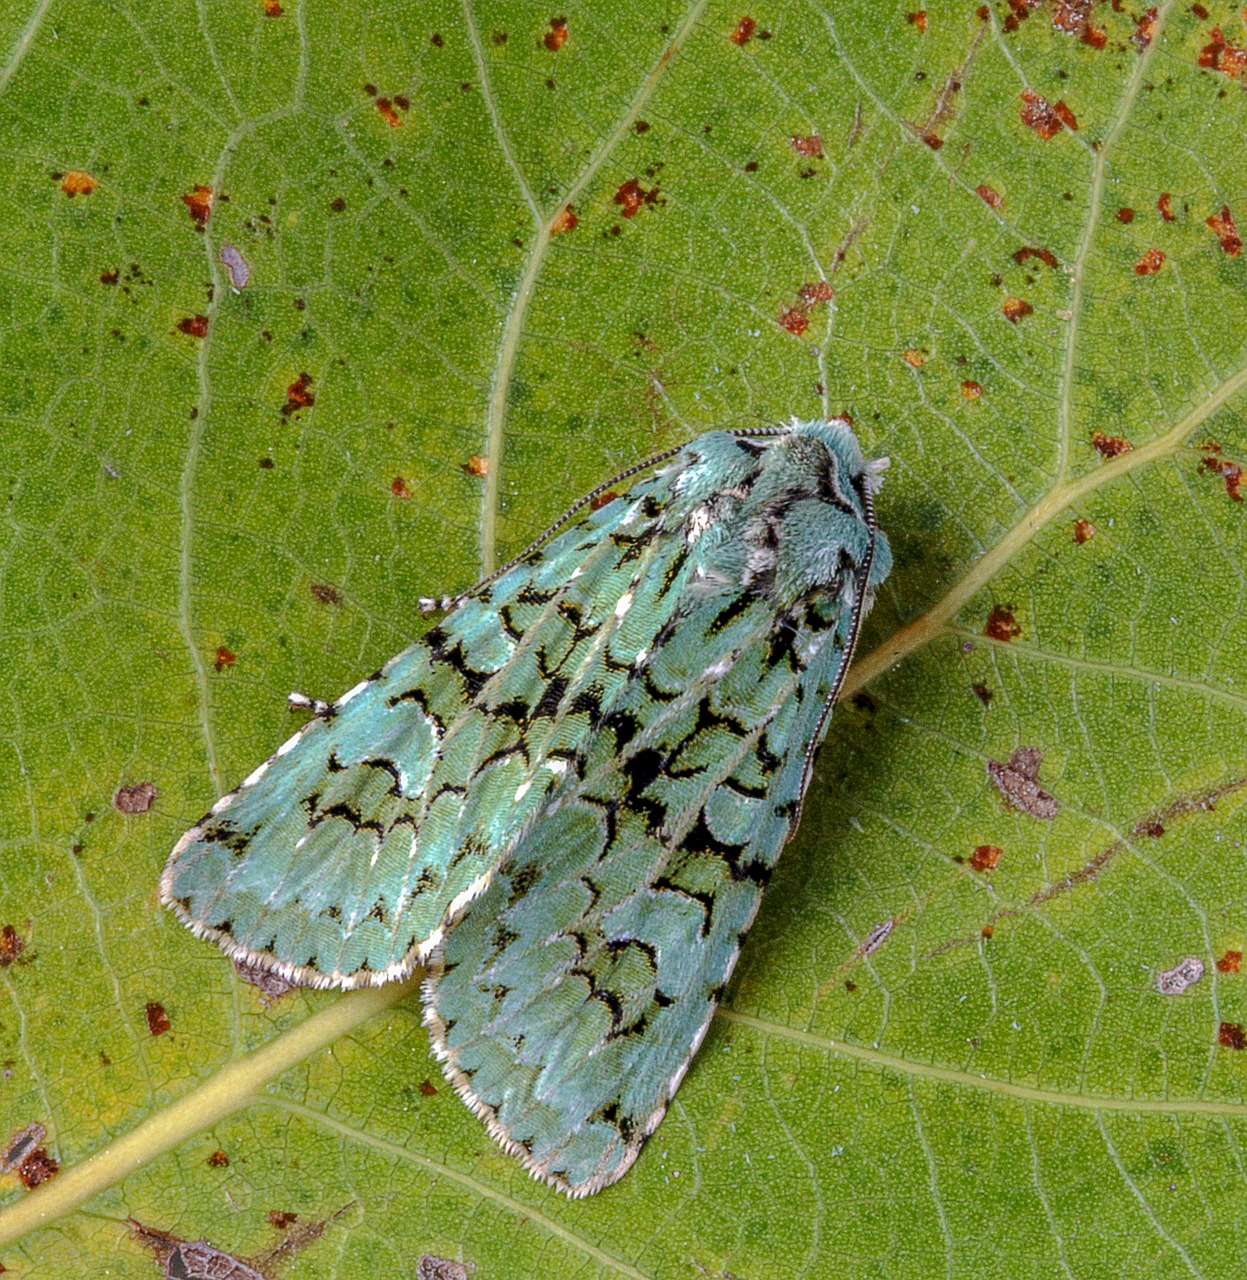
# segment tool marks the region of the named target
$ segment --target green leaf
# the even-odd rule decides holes
[[[1100,3],[1080,30],[1076,6],[807,4],[642,0],[544,10],[510,0],[362,5],[341,0],[204,0],[197,4],[28,2],[0,14],[0,483],[0,926],[0,1139],[37,1121],[60,1172],[33,1193],[4,1177],[0,1261],[16,1277],[157,1276],[159,1255],[124,1220],[256,1259],[286,1240],[290,1277],[414,1276],[422,1254],[473,1264],[475,1277],[1232,1276],[1247,1264],[1242,1189],[1247,1157],[1247,980],[1231,955],[1247,949],[1247,539],[1235,468],[1247,465],[1247,266],[1220,211],[1247,220],[1240,18],[1229,4],[1160,5],[1154,22]],[[656,1140],[618,1186],[574,1204],[528,1179],[460,1103],[430,1060],[415,990],[291,994],[271,1004],[156,904],[157,874],[178,835],[290,732],[287,691],[333,698],[421,630],[415,598],[464,588],[603,477],[705,429],[850,413],[869,452],[893,458],[878,510],[898,554],[818,769],[801,833],[784,857],[721,1013]],[[1005,807],[986,766],[1037,746],[1054,821]],[[1182,995],[1161,994],[1157,976],[1193,957],[1204,975]],[[153,783],[150,809],[122,813],[118,791]],[[240,292],[220,256],[229,244],[251,269]],[[196,187],[215,197],[206,225],[193,217]]]

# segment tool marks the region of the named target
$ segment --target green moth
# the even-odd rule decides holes
[[[871,502],[887,460],[867,462],[845,420],[743,432],[711,432],[623,474],[586,497],[514,561],[453,602],[439,625],[311,720],[179,841],[162,876],[162,897],[192,929],[236,957],[304,984],[350,988],[400,979],[424,963],[425,1020],[446,1076],[499,1142],[536,1176],[573,1196],[589,1195],[621,1177],[659,1123],[707,1029],[784,843],[796,829],[811,770],[865,613],[892,563]],[[613,486],[637,477],[629,493],[609,498]]]

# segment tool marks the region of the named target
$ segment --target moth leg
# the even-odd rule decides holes
[[[329,715],[332,708],[331,704],[322,700],[313,698],[297,691],[292,691],[288,696],[289,710],[294,713],[305,711],[309,711],[317,718],[323,718]]]

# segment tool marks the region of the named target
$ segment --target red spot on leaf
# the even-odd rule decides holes
[[[98,181],[88,173],[81,171],[69,171],[64,176],[61,187],[62,192],[71,198],[78,195],[89,195],[99,186]]]
[[[557,52],[562,48],[569,38],[569,30],[567,20],[561,17],[552,20],[548,29],[544,35],[543,40],[544,46],[552,52]]]
[[[1007,320],[1014,324],[1018,323],[1023,319],[1033,313],[1034,308],[1029,302],[1011,296],[1002,304],[1002,310]]]
[[[1105,457],[1111,459],[1132,451],[1133,446],[1127,439],[1118,437],[1109,437],[1096,430],[1092,437],[1092,446]]]
[[[908,13],[906,17],[907,22],[915,27],[921,33],[925,33],[928,28],[928,16],[925,10],[916,11]]]
[[[6,968],[13,964],[27,947],[25,941],[17,931],[14,926],[5,924],[0,931],[0,968]]]
[[[1222,1021],[1219,1026],[1218,1042],[1223,1047],[1238,1051],[1247,1050],[1247,1032],[1242,1024],[1233,1023]]]
[[[488,473],[489,468],[488,459],[484,457],[473,455],[461,468],[467,475],[479,478],[485,477]]]
[[[944,140],[934,133],[924,133],[920,135],[921,141],[934,151],[940,150],[944,144]]]
[[[1218,237],[1224,252],[1230,256],[1238,256],[1242,253],[1243,243],[1228,205],[1225,205],[1219,214],[1214,214],[1207,219],[1206,223]]]
[[[994,927],[991,925],[982,926],[981,935],[985,940],[990,940],[994,935]]]
[[[970,860],[970,864],[973,869],[980,872],[994,870],[998,865],[1003,852],[1001,848],[989,845],[983,845],[976,848]]]
[[[613,198],[615,204],[621,206],[622,217],[632,219],[643,206],[657,204],[658,188],[647,190],[641,187],[637,179],[630,179],[619,187]]]
[[[1079,545],[1084,544],[1094,537],[1097,531],[1092,523],[1083,517],[1075,521],[1073,536],[1075,543]]]
[[[1227,950],[1223,957],[1215,961],[1218,971],[1228,974],[1236,974],[1241,972],[1243,957],[1242,951]]]
[[[270,1210],[267,1215],[269,1223],[276,1229],[284,1230],[298,1221],[298,1214],[288,1211]]]
[[[825,280],[815,282],[802,285],[800,292],[803,302],[810,307],[829,302],[833,299],[834,293],[830,283]]]
[[[1022,635],[1022,630],[1011,610],[1003,605],[997,605],[992,609],[984,628],[984,635],[1000,642],[1007,643]]]
[[[1233,501],[1243,502],[1243,486],[1244,474],[1242,468],[1228,459],[1219,456],[1219,445],[1215,452],[1208,453],[1201,461],[1201,469],[1224,478],[1227,493]]]
[[[296,381],[287,387],[287,400],[281,411],[283,415],[288,417],[300,410],[315,405],[315,395],[311,392],[310,387],[313,380],[307,372],[301,372]]]
[[[119,788],[114,797],[114,805],[121,812],[127,814],[139,814],[149,812],[157,795],[157,789],[152,782],[142,782],[132,786]]]
[[[224,645],[219,645],[216,651],[214,666],[216,671],[220,673],[227,667],[231,667],[236,661],[237,655]]]
[[[1158,10],[1155,6],[1146,10],[1142,15],[1135,17],[1136,30],[1132,38],[1140,54],[1149,47],[1156,33],[1158,25]]]
[[[757,25],[755,20],[747,15],[741,18],[736,29],[730,38],[736,44],[742,47],[752,39],[756,31]]]
[[[782,306],[778,321],[779,325],[794,336],[802,336],[809,327],[809,318],[803,308]]]
[[[989,707],[994,696],[993,691],[988,688],[985,683],[977,682],[972,685],[972,690],[976,696],[985,707]]]
[[[29,1153],[23,1160],[18,1169],[19,1178],[26,1189],[33,1189],[56,1175],[59,1171],[59,1164],[41,1145]]]
[[[962,382],[961,389],[964,397],[968,400],[972,402],[980,400],[984,393],[984,389],[980,383],[971,380]]]
[[[412,494],[405,479],[401,476],[397,476],[393,481],[391,487],[392,494],[397,498],[407,500],[411,498]]]
[[[283,15],[283,10],[282,6],[278,0],[264,0],[264,7],[266,15],[271,18],[276,18]]]
[[[619,496],[617,492],[613,491],[608,491],[597,495],[590,500],[590,510],[595,511],[599,510],[613,501]]]
[[[569,203],[553,219],[550,226],[550,235],[557,235],[572,231],[578,226],[579,220],[573,211],[572,207]]]
[[[790,139],[790,144],[796,153],[800,156],[808,158],[823,158],[825,153],[821,136],[817,135],[793,135]]]
[[[211,216],[214,199],[214,195],[211,188],[203,186],[195,186],[191,192],[182,196],[181,200],[187,208],[195,224],[201,228],[205,227]]]
[[[1211,33],[1211,42],[1201,50],[1198,61],[1200,67],[1216,70],[1231,78],[1242,79],[1247,73],[1247,50],[1227,43],[1220,28],[1214,28]]]
[[[200,314],[184,318],[177,323],[177,329],[185,335],[200,339],[207,338],[210,317]]]
[[[1156,247],[1150,247],[1135,264],[1134,269],[1136,276],[1149,276],[1157,274],[1163,266],[1167,256]]]
[[[403,122],[397,112],[391,99],[378,97],[374,104],[390,128],[395,128],[402,126]]]
[[[228,1167],[230,1163],[228,1155],[222,1150],[215,1150],[207,1159],[208,1166],[217,1168]]]
[[[977,188],[977,193],[979,197],[993,209],[999,209],[1004,205],[1003,197],[993,188],[985,184],[980,184]]]
[[[147,1026],[150,1034],[155,1038],[171,1031],[171,1023],[168,1015],[162,1003],[152,1001],[147,1003],[145,1009]]]
[[[1082,43],[1096,50],[1101,50],[1105,48],[1107,43],[1107,33],[1102,29],[1089,22],[1084,27],[1080,38]]]
[[[1039,137],[1046,141],[1054,137],[1065,127],[1077,131],[1078,125],[1075,117],[1062,100],[1052,105],[1043,97],[1028,89],[1022,92],[1022,105],[1020,113],[1022,123],[1036,132]]]
[[[1059,0],[1052,21],[1054,28],[1069,34],[1076,34],[1082,31],[1094,9],[1096,0]]]
[[[1134,209],[1128,207],[1122,207],[1117,211],[1116,218],[1120,223],[1127,225],[1133,222],[1135,215]]]
[[[419,1091],[422,1096],[429,1097],[438,1095],[438,1088],[426,1077],[419,1086]]]
[[[1176,214],[1173,213],[1171,205],[1171,194],[1167,192],[1163,192],[1159,197],[1157,207],[1161,217],[1164,222],[1169,223],[1176,221]]]
[[[1059,263],[1054,253],[1047,248],[1025,246],[1015,252],[1013,256],[1016,262],[1023,264],[1032,257],[1036,257],[1050,268],[1056,269]]]

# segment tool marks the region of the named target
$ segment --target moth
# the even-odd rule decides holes
[[[866,612],[892,564],[888,541],[876,527],[872,500],[888,460],[866,461],[846,420],[709,434],[617,476],[581,500],[515,560],[457,599],[428,633],[332,704],[311,704],[316,716],[180,839],[162,876],[161,897],[197,935],[215,940],[229,955],[307,986],[352,988],[402,979],[423,963],[425,1020],[444,1073],[495,1139],[535,1176],[576,1198],[610,1185],[630,1167],[657,1126],[702,1042],[783,846],[797,827],[813,764]]]

